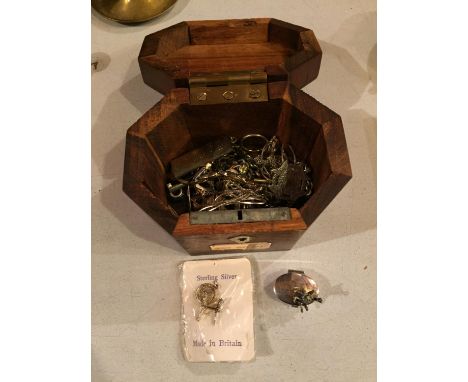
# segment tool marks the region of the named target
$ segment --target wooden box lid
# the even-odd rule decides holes
[[[247,71],[262,71],[267,73],[269,82],[288,79],[290,83],[299,88],[308,84],[318,76],[322,52],[317,40],[312,30],[271,18],[194,21],[185,21],[151,34],[145,37],[138,59],[144,83],[165,95],[173,88],[188,87],[189,78],[201,74]]]

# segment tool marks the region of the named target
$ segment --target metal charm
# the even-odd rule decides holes
[[[218,313],[222,310],[224,302],[222,298],[217,298],[217,291],[219,286],[215,279],[214,283],[204,283],[199,286],[198,287],[195,292],[195,296],[199,302],[200,302],[201,306],[196,316],[196,320],[199,321],[201,318],[201,316],[210,310],[215,312],[213,320],[215,324]]]
[[[167,186],[169,196],[174,199],[187,197],[189,213],[223,211],[229,212],[222,217],[231,219],[235,222],[248,221],[242,217],[244,210],[255,210],[278,207],[293,207],[312,194],[313,186],[309,166],[304,162],[298,161],[291,146],[282,144],[277,136],[268,139],[261,134],[248,134],[240,138],[232,137],[220,137],[171,161],[171,167],[174,178]],[[191,216],[191,220],[199,220],[198,224],[202,224],[200,219]]]
[[[167,186],[169,193],[169,195],[173,198],[181,198],[183,195],[183,188],[186,186],[183,184],[172,185],[172,183],[168,183]]]
[[[265,145],[266,143],[267,145],[269,141],[267,138],[260,134],[248,134],[243,137],[240,142],[241,148],[245,151],[249,153],[259,153]]]
[[[316,283],[309,276],[305,275],[303,271],[293,270],[288,270],[288,274],[284,274],[277,278],[274,288],[274,291],[277,297],[282,301],[295,307],[299,307],[302,313],[304,308],[308,312],[308,306],[315,301],[322,303],[323,299],[319,297],[319,289]]]

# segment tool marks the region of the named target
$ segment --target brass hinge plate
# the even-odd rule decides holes
[[[196,105],[249,102],[261,102],[268,101],[268,97],[267,76],[266,72],[258,71],[253,72],[248,71],[244,72],[227,72],[208,75],[195,75],[189,78],[190,99],[190,103]]]

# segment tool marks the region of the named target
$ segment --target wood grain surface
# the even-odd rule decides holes
[[[352,174],[344,132],[340,116],[298,88],[312,81],[318,74],[322,51],[311,30],[273,19],[246,19],[239,20],[195,21],[183,22],[147,36],[141,49],[139,60],[143,78],[148,85],[166,94],[162,100],[143,115],[127,132],[123,189],[134,201],[167,231],[173,235],[190,254],[210,253],[210,245],[231,243],[230,239],[237,235],[248,235],[256,242],[267,242],[272,244],[266,251],[290,249],[306,229],[321,213],[351,178]],[[298,160],[304,161],[310,166],[314,187],[312,196],[291,209],[292,217],[290,221],[235,223],[231,224],[190,225],[187,204],[184,199],[174,199],[167,196],[166,184],[171,181],[170,162],[175,158],[220,136],[234,136],[239,138],[254,133],[270,137],[277,135],[282,143],[293,147]],[[200,105],[191,105],[186,81],[192,73],[200,71],[210,73],[239,69],[262,69],[268,72],[268,101]]]
[[[188,77],[198,73],[211,73],[233,71],[250,71],[257,70],[266,71],[272,79],[279,73],[289,75],[290,82],[300,88],[315,79],[319,72],[322,52],[313,32],[305,28],[275,19],[262,18],[258,19],[217,20],[183,22],[146,36],[139,55],[139,63],[143,78],[146,84],[164,94],[174,87],[188,87]]]
[[[263,250],[255,250],[255,252],[260,251],[266,251],[287,250],[291,248],[304,232],[308,228],[297,209],[290,209],[291,213],[291,219],[286,221],[269,221],[225,224],[200,224],[196,225],[190,224],[189,218],[189,214],[182,214],[179,218],[176,226],[172,234],[179,242],[190,254],[225,253],[239,252],[239,250],[215,251],[210,250],[210,245],[221,244],[233,244],[232,238],[239,236],[249,236],[252,243],[271,243],[271,246]]]

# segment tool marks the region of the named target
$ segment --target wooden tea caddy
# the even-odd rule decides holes
[[[176,239],[191,255],[282,250],[289,250],[351,178],[351,167],[342,122],[340,116],[299,89],[314,80],[319,73],[322,51],[312,30],[274,19],[257,19],[194,21],[182,22],[145,37],[138,59],[144,82],[165,95],[162,100],[144,114],[127,132],[123,186],[124,192],[138,205]],[[252,133],[261,134],[269,138],[276,135],[282,143],[292,145],[299,160],[307,162],[312,169],[314,188],[313,194],[303,205],[289,209],[287,219],[243,220],[240,214],[238,222],[193,224],[187,207],[168,197],[166,186],[169,180],[170,161],[218,136],[234,136],[239,138]]]

